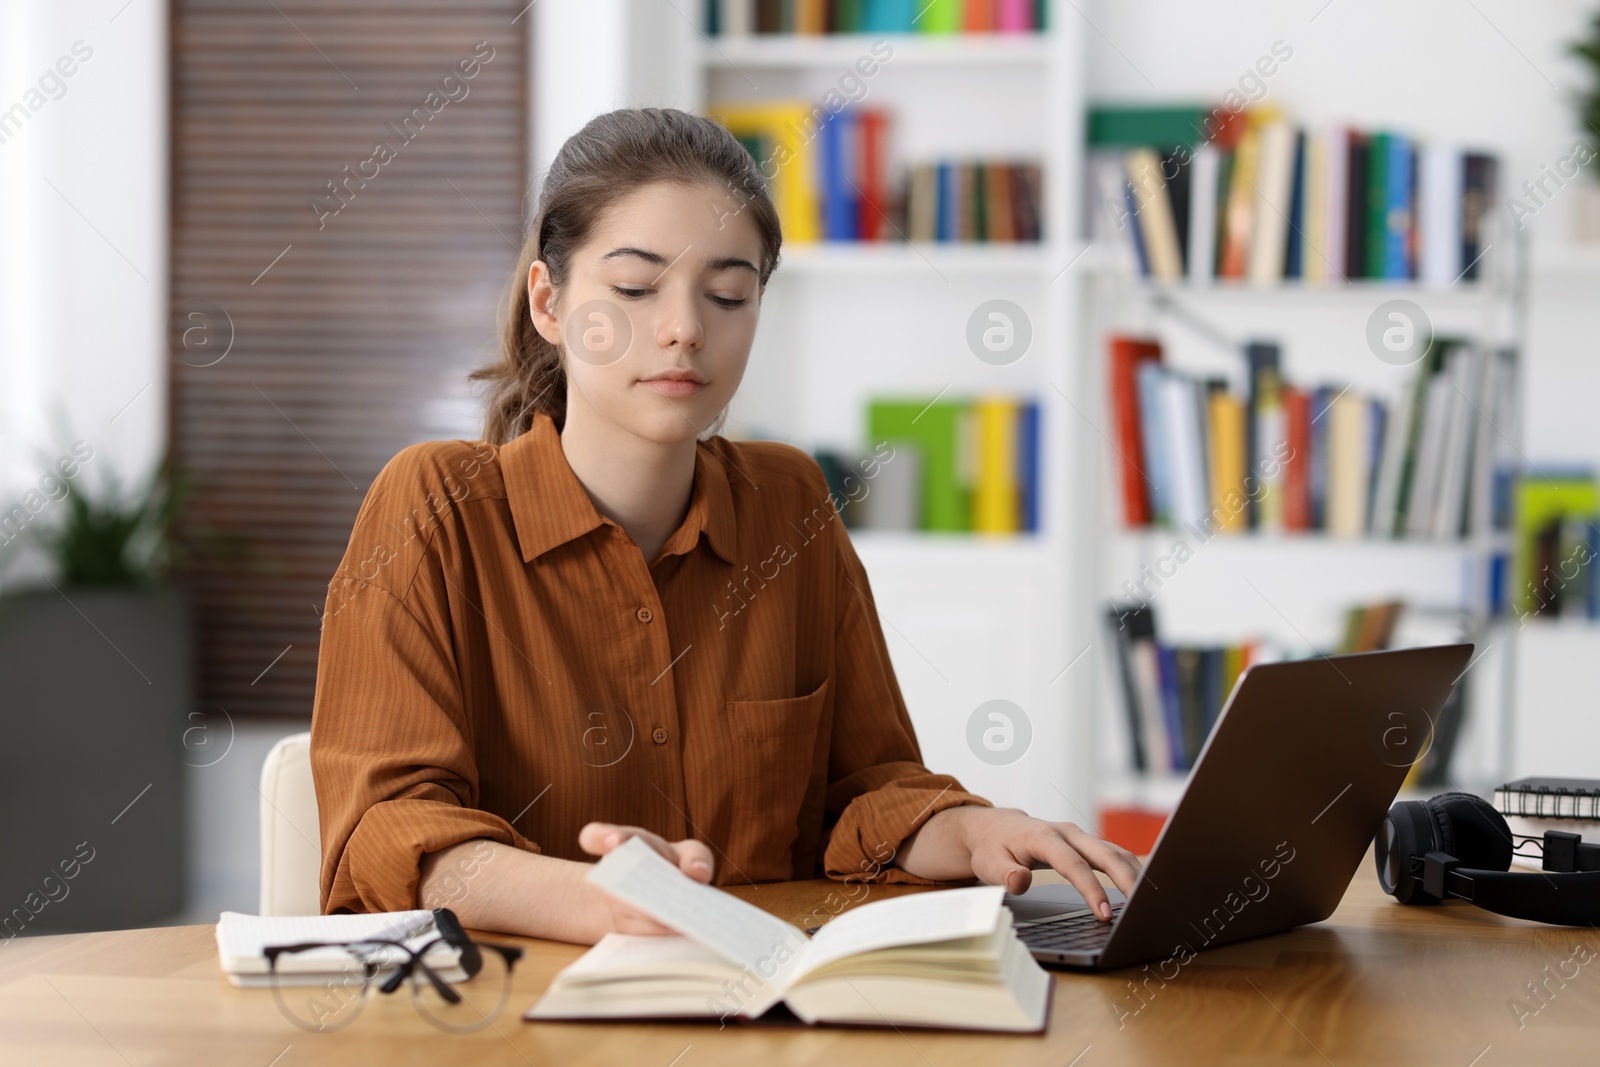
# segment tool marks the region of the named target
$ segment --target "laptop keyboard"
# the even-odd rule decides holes
[[[1104,946],[1109,937],[1113,923],[1123,909],[1122,903],[1112,907],[1112,922],[1102,921],[1088,911],[1058,919],[1016,928],[1017,935],[1028,948],[1052,951],[1078,951],[1093,950]]]

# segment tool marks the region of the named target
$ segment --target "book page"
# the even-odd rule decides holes
[[[738,1006],[741,1014],[756,1016],[778,1001],[808,940],[801,930],[732,895],[690,879],[638,837],[633,837],[604,856],[586,876],[588,881],[707,948],[754,977],[761,989]]]
[[[812,939],[803,962],[791,981],[838,959],[887,948],[982,936],[991,933],[999,920],[1005,888],[999,886],[981,886],[920,893],[865,904],[829,921]]]

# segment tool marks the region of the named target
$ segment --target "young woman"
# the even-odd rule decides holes
[[[863,572],[815,462],[795,447],[714,436],[747,366],[765,286],[779,259],[780,227],[757,164],[723,127],[677,110],[637,109],[600,115],[566,143],[550,167],[510,291],[500,362],[476,373],[493,387],[483,442],[437,441],[404,448],[377,476],[362,506],[324,614],[311,746],[322,833],[321,899],[324,913],[452,906],[466,926],[589,944],[609,931],[660,932],[658,926],[583,880],[589,859],[639,835],[693,879],[723,884],[818,877],[916,883],[974,878],[1021,892],[1037,867],[1059,870],[1108,919],[1111,909],[1092,868],[1131,891],[1138,864],[1128,853],[1077,828],[997,807],[923,766]]]

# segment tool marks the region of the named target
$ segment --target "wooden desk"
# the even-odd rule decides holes
[[[462,1037],[438,1032],[420,1018],[405,995],[375,996],[349,1028],[330,1034],[302,1032],[279,1014],[269,991],[232,988],[219,974],[211,925],[23,938],[0,946],[0,1065],[225,1065],[291,1067],[310,1064],[549,1065],[622,1063],[647,1067],[702,1067],[709,1064],[945,1067],[1018,1064],[1091,1067],[1101,1064],[1356,1065],[1387,1064],[1495,1067],[1514,1063],[1561,1067],[1600,1060],[1600,934],[1504,920],[1462,905],[1404,910],[1379,892],[1368,857],[1332,919],[1297,931],[1201,953],[1164,986],[1152,978],[1143,1006],[1128,984],[1145,976],[1137,968],[1109,974],[1059,973],[1049,1032],[1034,1038],[921,1031],[771,1028],[693,1023],[662,1025],[529,1024],[518,1017],[559,969],[583,951],[575,946],[516,939],[527,947],[506,1012],[492,1029]],[[746,888],[739,894],[789,920],[846,906],[837,883],[804,882]],[[1538,1007],[1525,983],[1542,981],[1548,990],[1542,1008],[1518,1021],[1509,1005],[1514,998]],[[865,900],[915,890],[873,886]]]

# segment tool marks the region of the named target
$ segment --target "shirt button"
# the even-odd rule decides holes
[[[653,612],[647,607],[641,607],[636,611],[636,616],[641,623],[649,623],[654,617]]]
[[[656,744],[664,744],[668,739],[668,731],[663,726],[657,726],[652,733],[652,738]]]

